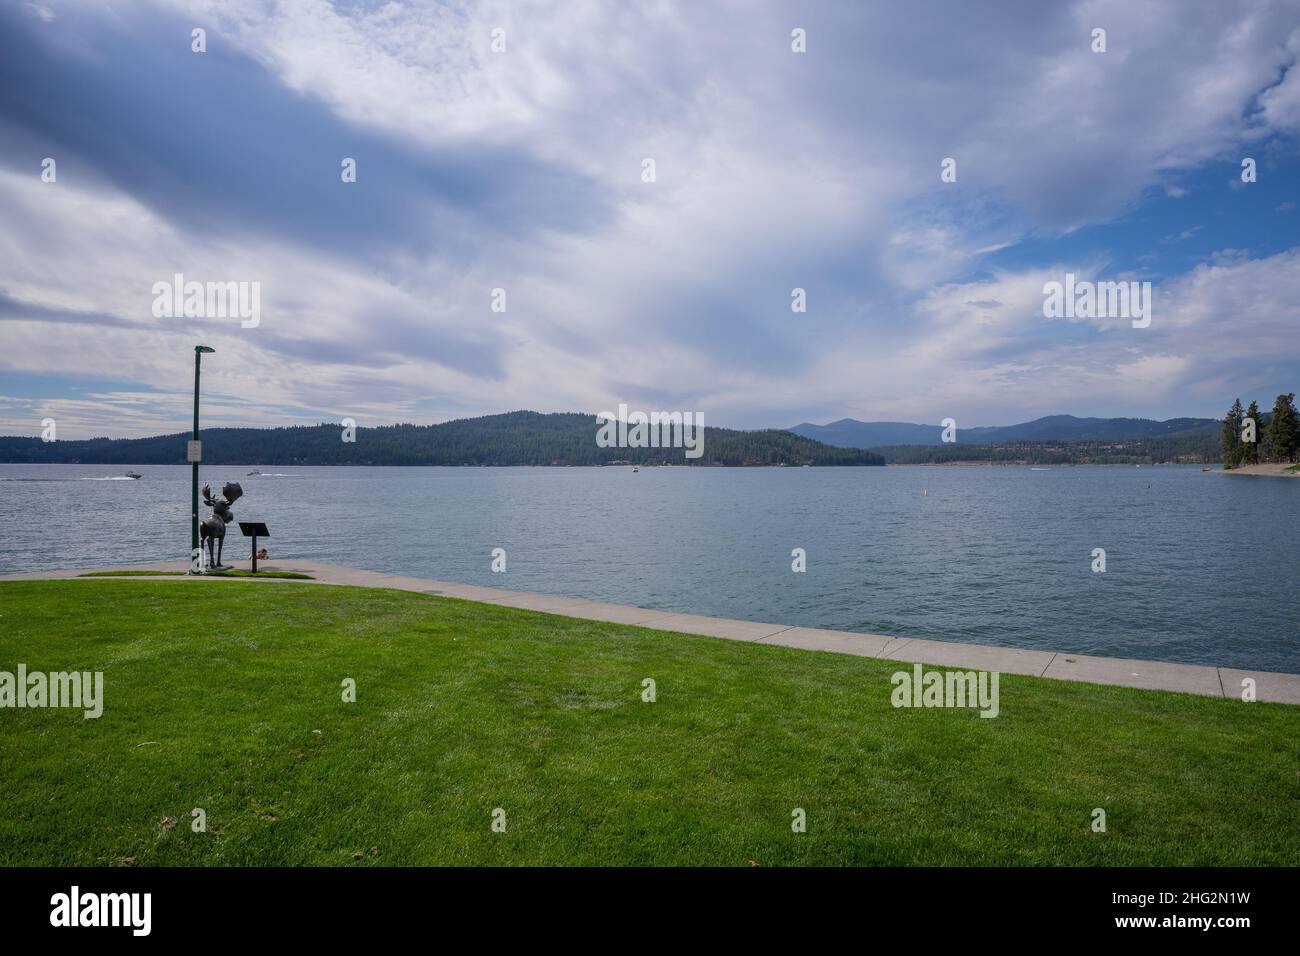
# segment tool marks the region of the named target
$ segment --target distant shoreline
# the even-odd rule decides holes
[[[886,467],[892,468],[909,467],[1032,467],[1038,469],[1101,467],[1109,468],[1124,467],[1140,467],[1151,468],[1160,467],[1209,468],[1220,470],[1218,463],[1182,462],[1036,462],[1029,460],[1001,461],[986,460],[959,460],[936,462],[887,462]]]

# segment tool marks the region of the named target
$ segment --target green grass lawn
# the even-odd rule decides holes
[[[224,571],[206,571],[206,576],[223,577],[247,577],[314,580],[314,576],[301,572],[277,570],[258,571],[255,575],[250,569],[232,569]],[[183,571],[137,570],[105,570],[88,572],[76,576],[81,577],[183,577],[188,573]]]
[[[638,629],[395,591],[320,586],[205,585],[145,580],[0,583],[0,670],[104,671],[104,713],[95,721],[74,710],[0,709],[0,864],[871,864],[1300,864],[1300,708],[1003,675],[1000,717],[982,720],[973,709],[893,709],[889,676],[905,664]],[[209,831],[191,832],[191,809],[204,808]],[[806,810],[807,833],[791,832],[793,808]],[[1092,810],[1107,812],[1107,833],[1091,832]],[[343,678],[356,680],[357,702],[341,701]],[[642,679],[656,680],[657,702],[642,702]],[[497,807],[506,811],[506,833],[490,829]]]

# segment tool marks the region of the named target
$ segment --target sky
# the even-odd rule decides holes
[[[169,434],[189,428],[195,344],[216,349],[203,363],[203,425],[267,426],[353,419],[359,426],[444,420],[508,411],[684,410],[714,425],[755,429],[841,419],[1008,424],[1051,414],[1146,417],[1221,416],[1236,396],[1267,406],[1300,385],[1300,3],[1264,0],[1085,0],[1081,2],[560,2],[11,2],[0,6],[0,434],[38,435],[51,417],[61,439]],[[1082,280],[1151,282],[1151,325],[1135,329],[1127,318],[1045,317],[1043,285],[1069,273]],[[258,283],[259,319],[157,315],[155,284],[179,274],[189,281]]]

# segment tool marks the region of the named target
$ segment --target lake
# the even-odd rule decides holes
[[[268,522],[271,562],[305,558],[436,579],[777,623],[1078,653],[1300,672],[1300,481],[1222,476],[1192,466],[787,468],[451,468],[265,467],[276,475],[247,477],[247,466],[204,466],[201,481],[241,481],[245,495],[233,508],[237,519]],[[189,547],[189,470],[187,466],[133,466],[141,480],[119,479],[128,468],[98,465],[0,465],[0,572],[187,559]],[[226,559],[247,557],[247,543],[233,527],[226,540]],[[491,573],[493,548],[506,551],[506,573]],[[806,550],[806,573],[790,570],[795,547]],[[1106,572],[1092,571],[1095,548],[1105,548]]]

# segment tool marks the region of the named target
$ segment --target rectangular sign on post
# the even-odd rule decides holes
[[[201,463],[201,440],[191,440],[187,442],[187,455],[186,459],[187,463]]]
[[[258,522],[246,522],[240,521],[239,526],[244,536],[252,538],[251,564],[251,573],[257,573],[257,542],[258,536],[269,536],[269,531],[264,523]]]

